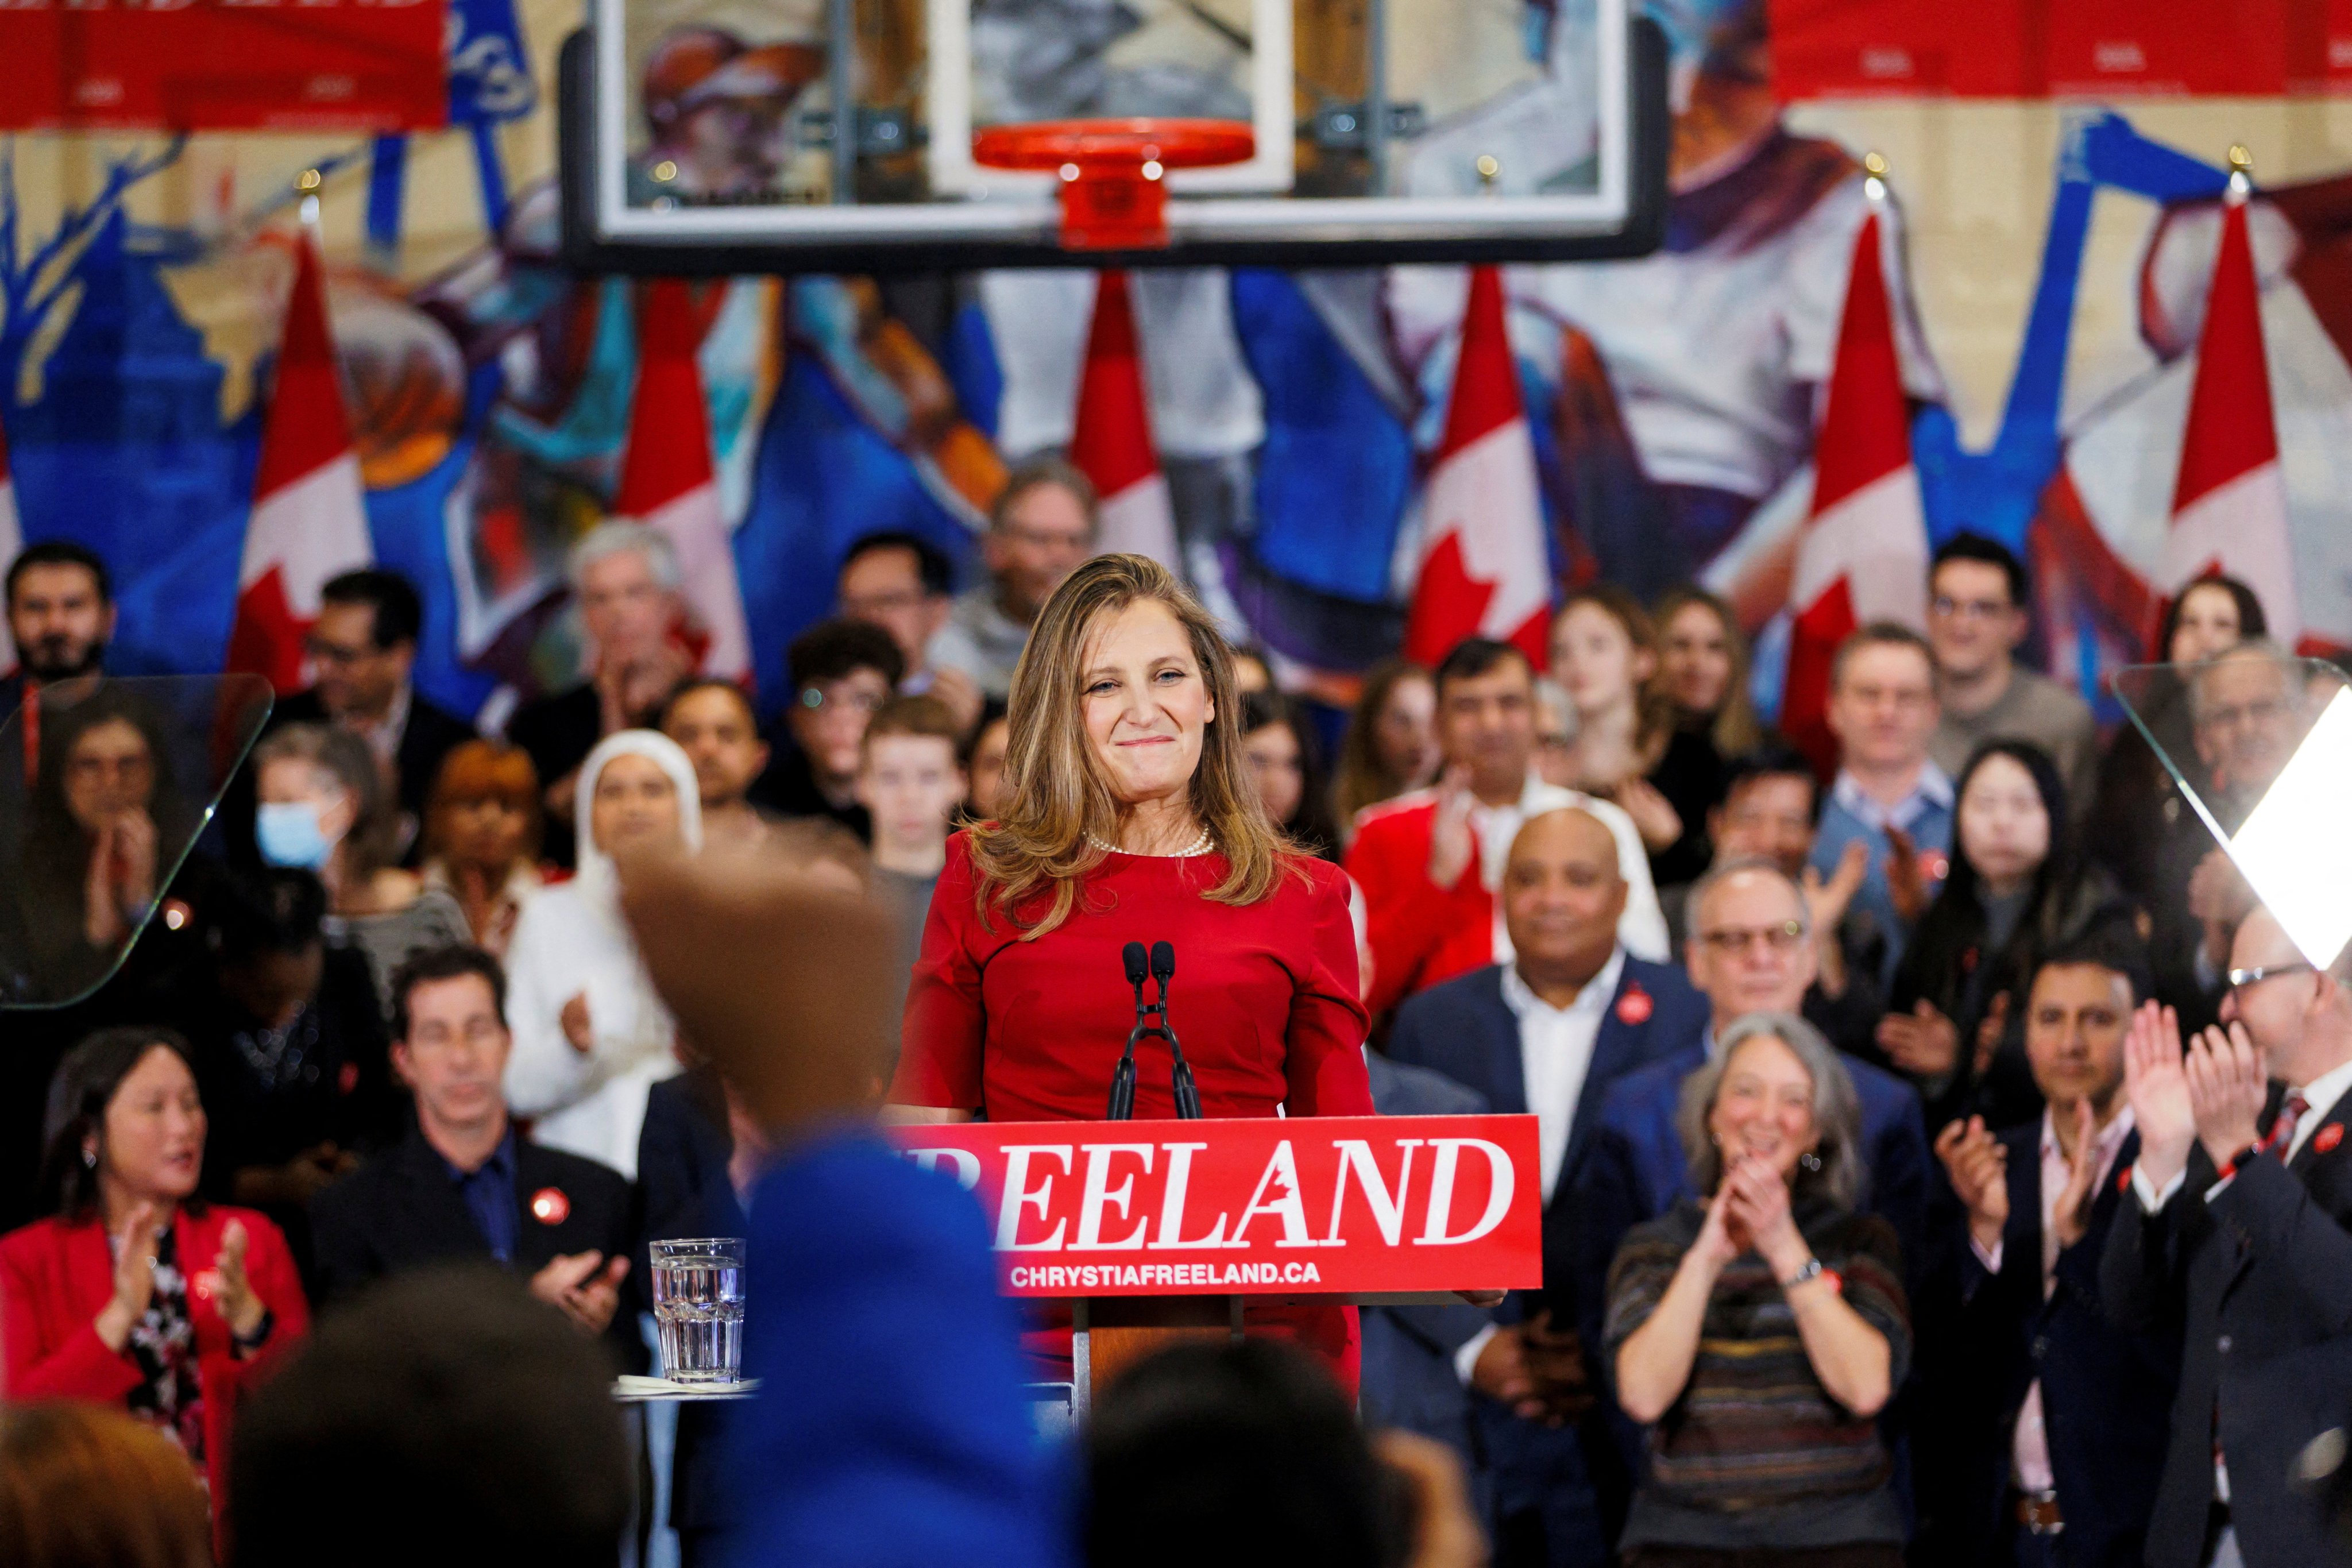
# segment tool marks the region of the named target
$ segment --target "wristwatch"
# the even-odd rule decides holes
[[[1825,1271],[1824,1266],[1817,1256],[1809,1256],[1805,1263],[1789,1279],[1779,1281],[1781,1289],[1785,1291],[1804,1284],[1822,1275]]]

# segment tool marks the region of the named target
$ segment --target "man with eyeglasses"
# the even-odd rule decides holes
[[[835,619],[819,623],[796,637],[786,651],[792,688],[773,762],[751,791],[753,800],[783,816],[828,817],[871,843],[871,816],[856,796],[862,742],[867,722],[896,690],[905,668],[898,645],[887,631],[863,621]]]
[[[272,714],[271,728],[289,722],[328,722],[359,734],[394,784],[401,811],[404,857],[414,860],[419,825],[443,760],[454,747],[476,737],[473,726],[417,693],[413,678],[422,623],[421,597],[406,578],[391,571],[370,567],[340,574],[322,585],[320,612],[305,640],[315,682],[310,689],[289,697]]]
[[[2200,797],[2224,833],[2236,832],[2294,753],[2309,726],[2301,668],[2288,652],[2261,638],[2232,647],[2191,672],[2189,693]],[[2199,814],[2183,810],[2168,827],[2158,852],[2158,882],[2152,939],[2159,998],[2178,1009],[2191,1033],[2216,1020],[2235,931],[2257,903],[2252,891]]]
[[[2184,1053],[2178,1016],[2151,1004],[2136,1014],[2126,1046],[2126,1089],[2142,1145],[2102,1260],[2101,1287],[2108,1315],[2127,1327],[2179,1334],[2182,1360],[2166,1463],[2147,1538],[2149,1568],[2279,1568],[2342,1561],[2317,1507],[2295,1479],[2305,1445],[2345,1424],[2352,1380],[2352,1151],[2345,1138],[2352,1077],[2352,995],[2342,955],[2317,968],[2267,909],[2257,907],[2236,929],[2220,1026],[2201,1031]]]
[[[1755,1012],[1795,1012],[1812,1019],[1823,1007],[1815,985],[1819,963],[1803,889],[1779,867],[1761,859],[1717,866],[1694,885],[1686,964],[1692,983],[1709,1003],[1709,1014],[1672,1055],[1618,1079],[1603,1100],[1579,1185],[1580,1299],[1597,1308],[1615,1250],[1631,1227],[1664,1213],[1693,1192],[1677,1122],[1681,1085],[1711,1057],[1716,1040],[1738,1019]],[[1917,1095],[1906,1081],[1843,1052],[1862,1111],[1864,1183],[1855,1205],[1883,1215],[1896,1230],[1909,1268],[1922,1258],[1929,1180],[1929,1154]],[[1591,1315],[1587,1331],[1598,1331],[1598,1316]]]
[[[1962,531],[1937,549],[1930,566],[1927,635],[1937,662],[1940,718],[1931,739],[1930,753],[1942,771],[1957,778],[1978,745],[1995,739],[2030,740],[2057,762],[2075,816],[2087,806],[2097,742],[2095,716],[2080,695],[2057,680],[2018,666],[2013,657],[2032,631],[2026,569],[2011,550],[1982,534]]]
[[[956,598],[946,623],[931,639],[928,660],[934,668],[957,670],[975,683],[986,697],[1008,700],[1013,677],[1035,617],[1055,588],[1094,552],[1098,525],[1096,489],[1084,473],[1060,458],[1044,458],[1019,466],[1008,477],[980,542],[987,578]]]
[[[836,602],[839,616],[880,626],[898,641],[907,667],[899,687],[901,695],[931,695],[945,703],[961,729],[968,732],[982,710],[983,696],[976,683],[960,668],[930,664],[929,646],[947,623],[954,605],[952,563],[938,544],[911,532],[891,529],[862,536],[845,552],[837,579]]]
[[[1706,1005],[1675,967],[1630,956],[1619,935],[1628,892],[1613,828],[1586,809],[1562,807],[1532,814],[1510,841],[1499,890],[1512,955],[1418,994],[1401,1007],[1388,1049],[1394,1061],[1437,1071],[1483,1095],[1492,1111],[1537,1115],[1544,1221],[1544,1287],[1504,1303],[1492,1323],[1445,1347],[1461,1383],[1474,1392],[1472,1424],[1494,1472],[1495,1533],[1507,1562],[1543,1563],[1556,1568],[1604,1562],[1608,1539],[1588,1453],[1614,1461],[1605,1426],[1593,1421],[1596,1384],[1576,1324],[1591,1317],[1576,1296],[1574,1176],[1608,1087],[1701,1026]],[[1447,1317],[1466,1331],[1465,1313]]]

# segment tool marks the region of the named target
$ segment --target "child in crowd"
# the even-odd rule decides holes
[[[901,961],[892,968],[902,992],[917,953],[934,888],[944,865],[950,825],[964,798],[967,778],[958,758],[961,731],[951,710],[940,700],[927,695],[897,697],[877,710],[863,734],[856,786],[857,801],[871,814],[875,889],[893,913],[900,939]]]

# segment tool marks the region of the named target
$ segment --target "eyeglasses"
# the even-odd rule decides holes
[[[1784,954],[1795,949],[1806,937],[1805,926],[1795,919],[1775,925],[1752,929],[1727,928],[1698,933],[1696,940],[1713,952],[1725,957],[1736,956],[1752,949],[1759,942],[1775,954]]]
[[[2317,972],[2316,966],[2309,962],[2298,961],[2275,965],[2228,970],[2227,974],[2229,988],[2233,992],[2244,989],[2267,979],[2292,973]]]
[[[1939,616],[1955,617],[1983,621],[1991,621],[2010,612],[2011,606],[2007,601],[1959,600],[1948,595],[1937,595],[1931,602],[1931,610]]]

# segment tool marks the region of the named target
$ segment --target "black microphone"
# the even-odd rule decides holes
[[[1142,988],[1147,968],[1146,950],[1140,941],[1126,942],[1122,953],[1124,973],[1135,990],[1137,1016],[1120,1060],[1115,1067],[1106,1119],[1117,1121],[1132,1120],[1137,1069],[1134,1056],[1136,1043],[1147,1030],[1150,1009],[1143,1000]]]
[[[1175,963],[1172,943],[1160,940],[1152,945],[1150,955],[1150,969],[1151,975],[1164,986],[1172,978]],[[1138,970],[1137,960],[1130,958],[1129,963],[1130,974],[1136,974]],[[1131,949],[1139,949],[1140,944],[1129,943]]]
[[[1182,1120],[1198,1120],[1202,1116],[1195,1080],[1173,1030],[1169,1006],[1169,984],[1174,973],[1175,960],[1172,944],[1165,941],[1155,942],[1150,955],[1150,973],[1159,983],[1160,1033],[1168,1040],[1173,1058],[1171,1086],[1177,1116]]]

